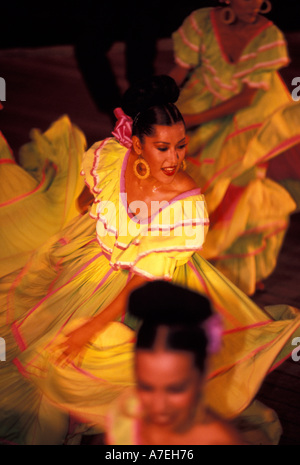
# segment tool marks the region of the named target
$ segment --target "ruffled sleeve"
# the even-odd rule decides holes
[[[146,223],[140,222],[133,217],[127,224],[128,230],[127,236],[119,236],[112,251],[110,261],[112,267],[116,269],[127,269],[134,273],[150,279],[172,279],[176,267],[186,263],[194,252],[201,250],[206,236],[209,221],[204,197],[200,193],[196,195],[194,194],[170,203]]]
[[[122,167],[122,163],[125,155],[128,149],[122,145],[114,138],[112,137],[96,143],[85,153],[83,157],[81,175],[84,176],[85,183],[88,187],[90,191],[94,196],[94,201],[89,214],[94,218],[98,218],[98,204],[103,201],[108,202],[108,201],[115,202],[119,191],[120,179]]]
[[[210,8],[205,8],[196,10],[189,15],[184,21],[180,28],[172,34],[175,62],[181,66],[189,69],[200,65],[203,42],[203,38],[205,31],[205,26],[209,20]]]
[[[238,64],[237,71],[233,77],[240,80],[253,88],[260,88],[265,90],[269,90],[273,76],[273,72],[289,64],[289,60],[286,42],[282,32],[274,25],[271,23],[253,42],[251,48],[245,50],[245,53],[241,56]]]

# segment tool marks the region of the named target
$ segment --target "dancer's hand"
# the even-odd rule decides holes
[[[93,326],[90,321],[85,324],[74,330],[66,336],[66,340],[58,346],[61,351],[61,355],[58,357],[57,362],[60,365],[64,366],[71,362],[82,352],[84,348],[91,339],[94,334]]]
[[[74,330],[66,336],[66,340],[57,347],[61,350],[61,354],[57,359],[57,363],[65,365],[69,363],[82,352],[84,348],[95,336],[101,332],[113,321],[119,319],[124,308],[126,308],[128,297],[133,290],[147,282],[145,278],[135,275],[126,285],[116,298],[102,311],[78,328]]]

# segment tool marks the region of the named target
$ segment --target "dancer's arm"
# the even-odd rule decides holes
[[[240,93],[221,103],[211,108],[200,113],[192,114],[183,114],[183,115],[187,129],[200,125],[204,123],[236,113],[238,111],[251,105],[257,93],[257,89],[250,88],[249,86],[245,85]]]
[[[100,313],[78,328],[69,334],[66,341],[60,345],[63,352],[58,361],[59,362],[65,361],[66,362],[70,361],[79,354],[82,349],[88,342],[105,328],[109,323],[118,319],[122,314],[126,308],[129,295],[135,289],[147,282],[146,278],[136,275],[134,276],[109,306]]]
[[[89,207],[93,202],[94,198],[93,194],[92,194],[87,186],[85,186],[80,194],[77,199],[77,208],[79,211],[79,212],[83,214],[87,212]]]
[[[214,107],[208,109],[200,113],[188,114],[183,113],[183,115],[187,129],[197,126],[215,119],[221,118],[237,112],[238,111],[251,105],[258,91],[256,88],[252,88],[245,84],[241,92],[225,101],[220,103]],[[182,84],[187,76],[189,70],[178,65],[176,65],[169,74],[173,77],[178,85]]]

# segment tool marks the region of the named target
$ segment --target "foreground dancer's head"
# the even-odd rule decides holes
[[[135,358],[135,370],[137,386],[137,393],[142,410],[141,431],[142,443],[156,444],[190,444],[238,441],[230,429],[205,408],[203,398],[207,361],[209,354],[218,350],[221,339],[221,327],[219,317],[214,314],[207,298],[193,291],[163,281],[154,281],[133,292],[129,300],[129,311],[135,316],[143,320],[137,335]]]

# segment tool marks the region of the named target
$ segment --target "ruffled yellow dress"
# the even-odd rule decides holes
[[[226,101],[240,92],[245,84],[259,91],[251,105],[231,115],[203,124],[190,132],[188,171],[200,187],[205,196],[211,224],[202,254],[247,294],[254,293],[256,283],[267,277],[275,268],[277,257],[289,224],[289,215],[299,206],[300,180],[299,160],[300,124],[300,104],[293,101],[278,73],[281,68],[288,65],[289,61],[284,35],[272,22],[268,21],[247,44],[236,62],[231,62],[224,51],[216,22],[216,8],[203,8],[193,12],[173,35],[175,61],[190,71],[188,79],[183,87],[177,104],[183,114],[191,114],[204,111]]]
[[[76,200],[84,185],[83,180],[80,176],[82,156],[86,148],[85,137],[81,131],[71,123],[68,117],[64,116],[57,121],[46,131],[42,133],[38,130],[32,130],[31,135],[32,141],[22,146],[19,155],[20,164],[16,163],[14,156],[4,136],[0,133],[0,221],[1,225],[0,242],[0,277],[25,265],[33,251],[40,246],[50,237],[64,227],[73,217],[79,215],[76,206]]]
[[[95,198],[90,213],[73,219],[65,229],[51,239],[33,255],[8,288],[8,282],[2,289],[0,281],[1,319],[0,333],[7,342],[7,361],[0,363],[0,437],[19,442],[40,443],[46,440],[42,432],[50,429],[57,434],[62,424],[61,415],[69,416],[86,425],[93,425],[98,431],[105,430],[105,419],[112,402],[129,386],[134,384],[133,364],[134,332],[137,322],[127,316],[126,308],[120,322],[114,322],[93,340],[72,363],[64,367],[56,363],[60,352],[59,343],[70,330],[104,309],[119,293],[135,273],[150,279],[166,279],[178,284],[192,288],[209,296],[224,321],[224,337],[222,350],[212,361],[209,377],[208,403],[221,414],[230,418],[239,414],[251,403],[266,373],[287,357],[292,350],[291,341],[300,331],[300,315],[295,309],[279,307],[270,308],[268,312],[259,308],[200,255],[208,226],[207,212],[204,198],[199,189],[183,193],[144,220],[131,216],[126,197],[125,174],[130,151],[113,137],[95,144],[84,156],[82,173]],[[61,431],[61,442],[65,432]]]

